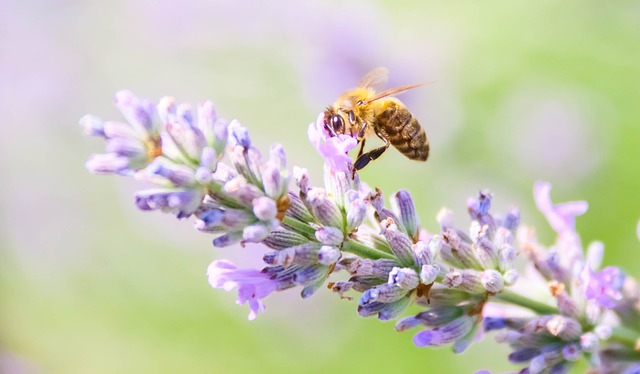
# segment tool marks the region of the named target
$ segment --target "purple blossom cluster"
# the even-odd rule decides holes
[[[389,321],[402,315],[412,304],[422,310],[396,323],[397,331],[421,327],[412,339],[419,348],[449,345],[459,354],[482,336],[482,332],[497,330],[496,341],[510,345],[509,361],[520,366],[523,373],[565,373],[579,360],[586,358],[593,369],[603,373],[640,373],[640,292],[634,280],[616,267],[600,268],[604,245],[593,242],[585,252],[575,228],[575,217],[587,212],[586,202],[551,203],[549,183],[537,183],[533,193],[538,207],[557,234],[556,242],[548,247],[539,243],[532,228],[521,227],[519,211],[515,207],[502,215],[491,214],[492,193],[483,190],[467,203],[471,224],[466,230],[457,227],[451,210],[443,209],[436,215],[440,230],[431,234],[423,228],[410,193],[404,189],[392,195],[388,208],[380,189],[370,189],[354,171],[348,152],[357,145],[357,138],[329,133],[322,115],[307,129],[312,146],[324,157],[324,187],[311,186],[309,170],[295,166],[290,179],[283,147],[273,145],[266,160],[252,144],[247,129],[238,122],[219,119],[211,102],[203,102],[194,110],[190,105],[177,103],[171,98],[163,98],[156,104],[140,99],[128,91],[116,93],[116,104],[127,122],[104,121],[94,116],[85,116],[80,123],[86,134],[106,139],[106,153],[92,156],[85,165],[93,173],[132,176],[157,187],[136,193],[135,204],[139,209],[171,212],[179,218],[194,216],[196,230],[215,235],[214,246],[223,247],[238,243],[261,243],[271,250],[263,256],[263,269],[243,269],[226,260],[214,260],[206,270],[211,287],[238,291],[238,304],[249,303],[249,320],[265,310],[264,300],[272,293],[298,287],[304,299],[326,286],[341,298],[352,299],[357,295],[357,314]],[[532,284],[541,285],[545,292],[538,297],[517,291]]]

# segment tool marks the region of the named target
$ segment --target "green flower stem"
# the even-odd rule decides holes
[[[381,259],[388,259],[397,260],[396,256],[392,254],[385,252],[379,250],[368,246],[353,240],[349,240],[344,242],[341,250],[345,252],[351,253],[361,257],[374,260]]]
[[[341,250],[350,253],[357,255],[363,258],[373,259],[373,260],[385,258],[394,260],[398,259],[393,254],[387,253],[353,240],[348,240],[343,243]],[[298,220],[289,216],[285,216],[282,223],[292,228],[296,231],[304,235],[310,239],[315,239],[315,229],[308,224]]]
[[[296,219],[286,215],[283,219],[282,223],[292,228],[296,231],[304,235],[310,239],[315,239],[315,229],[306,223],[300,221]]]
[[[531,310],[541,315],[554,314],[559,313],[557,308],[528,298],[512,291],[505,290],[500,293],[492,297],[491,300],[517,305]]]
[[[618,326],[613,329],[612,335],[610,340],[618,342],[622,344],[627,345],[635,349],[636,344],[640,341],[640,334],[623,326]]]

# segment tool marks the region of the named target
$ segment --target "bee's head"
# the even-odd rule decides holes
[[[337,112],[332,108],[327,108],[324,114],[324,125],[327,130],[331,136],[335,136],[345,133],[345,120],[341,112]]]

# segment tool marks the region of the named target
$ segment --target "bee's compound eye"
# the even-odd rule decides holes
[[[343,119],[340,115],[336,114],[333,114],[330,119],[331,125],[336,133],[343,133],[344,131],[344,123]]]

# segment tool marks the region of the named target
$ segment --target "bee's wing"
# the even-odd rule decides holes
[[[434,82],[427,82],[425,83],[420,83],[416,84],[397,87],[386,90],[375,95],[367,100],[367,102],[371,102],[388,96],[392,96],[405,91],[418,87],[429,84]]]
[[[387,83],[388,79],[388,70],[383,67],[377,67],[366,74],[359,82],[357,87],[364,88],[369,88],[374,89],[379,88]]]

